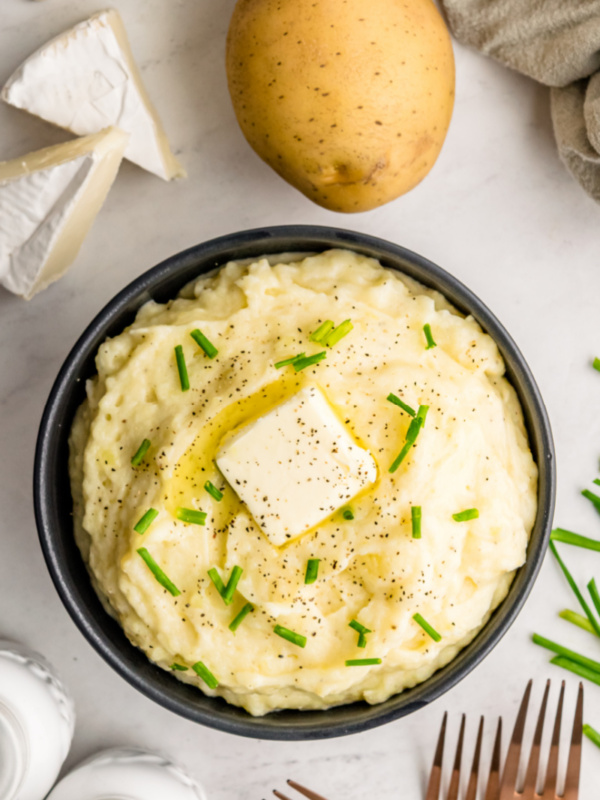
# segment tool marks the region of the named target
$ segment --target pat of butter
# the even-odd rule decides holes
[[[245,427],[222,446],[216,458],[218,467],[244,503],[272,544],[280,546],[310,529],[347,503],[361,490],[376,480],[377,467],[371,454],[356,444],[320,390],[310,386]]]

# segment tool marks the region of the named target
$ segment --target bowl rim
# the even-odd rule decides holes
[[[549,539],[556,494],[555,454],[550,423],[539,389],[521,352],[505,328],[481,300],[459,280],[429,260],[408,249],[368,234],[328,226],[284,225],[245,230],[221,236],[179,252],[138,276],[111,299],[98,313],[73,345],[56,377],[44,409],[37,438],[33,477],[34,511],[42,552],[55,587],[72,620],[95,650],[122,677],[145,696],[185,718],[225,732],[253,738],[284,740],[307,740],[347,735],[385,724],[429,704],[460,681],[484,659],[510,628],[530,593],[541,566]],[[83,588],[65,563],[61,547],[75,545],[64,537],[73,535],[61,529],[57,509],[58,451],[66,446],[72,419],[65,424],[63,408],[77,389],[81,394],[83,378],[80,374],[94,357],[101,341],[126,327],[122,317],[133,316],[138,308],[150,299],[161,282],[196,269],[197,277],[236,258],[233,254],[254,251],[252,257],[293,251],[323,251],[337,247],[377,257],[386,266],[399,270],[441,293],[462,312],[473,316],[498,345],[506,364],[509,379],[518,394],[539,472],[537,516],[524,565],[518,569],[507,596],[472,641],[448,663],[423,682],[373,707],[362,701],[322,710],[272,712],[264,717],[255,717],[219,698],[211,698],[168,675],[125,638],[123,631],[105,610],[107,625],[116,625],[123,637],[108,635],[81,599]],[[297,240],[299,247],[292,248],[277,244]],[[183,686],[194,691],[185,699]],[[150,667],[149,671],[140,660],[139,653]],[[179,289],[191,281],[186,277]],[[401,267],[385,261],[402,262]],[[81,568],[86,569],[80,554]]]

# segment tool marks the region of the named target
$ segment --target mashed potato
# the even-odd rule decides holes
[[[471,640],[506,594],[515,570],[523,563],[536,512],[537,476],[516,394],[504,376],[505,367],[495,344],[473,319],[460,316],[440,295],[366,257],[339,249],[314,256],[261,259],[249,265],[230,263],[191,286],[169,304],[146,303],[128,329],[99,347],[96,377],[87,385],[88,397],[76,416],[70,442],[76,537],[100,597],[134,644],[176,677],[258,715],[282,708],[318,709],[362,699],[375,704],[428,678]],[[352,520],[341,509],[281,548],[273,545],[214,464],[224,438],[310,386],[318,387],[354,440],[375,459],[378,478],[351,501]],[[275,363],[305,351],[307,356],[325,349],[308,336],[325,320],[352,320],[353,330],[328,350],[325,360],[297,372],[292,365],[276,368]],[[429,406],[425,424],[397,471],[388,471],[404,444],[412,416],[386,399],[391,391],[414,409]],[[227,604],[207,573],[214,568],[226,585],[235,566],[243,570],[231,603]],[[173,351],[182,345],[191,387],[183,392]],[[198,327],[219,351],[210,359],[189,336]],[[144,547],[178,594],[164,587],[137,551]],[[205,525],[192,524],[177,518],[179,508],[205,511]],[[422,508],[422,538],[412,538],[411,507]],[[306,638],[304,648],[275,634],[277,624]],[[317,581],[304,583],[308,559],[320,559]],[[133,529],[149,508],[159,512],[141,535]],[[413,618],[418,613],[442,637],[436,642]],[[234,633],[229,624],[249,602],[252,608]],[[130,462],[144,439],[151,443],[139,466]],[[477,508],[478,518],[459,522],[452,515]],[[204,489],[208,479],[224,494],[220,502]],[[426,349],[424,325],[428,323],[437,346]],[[351,622],[368,629],[365,648]],[[368,666],[346,666],[355,659],[381,660]]]

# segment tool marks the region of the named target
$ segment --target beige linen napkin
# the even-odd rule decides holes
[[[461,42],[477,49],[510,67],[551,87],[551,110],[556,140],[561,158],[568,169],[590,195],[600,203],[600,0],[441,0],[454,35]]]

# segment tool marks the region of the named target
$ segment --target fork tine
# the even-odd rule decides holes
[[[288,780],[287,783],[293,788],[297,791],[302,794],[310,800],[326,800],[324,797],[304,787],[292,780]]]
[[[277,790],[273,790],[273,794],[280,800],[291,800],[287,796],[281,793]]]
[[[500,775],[501,753],[502,725],[502,718],[499,717],[496,735],[494,745],[487,788],[486,791],[485,800],[499,800],[500,794]]]
[[[443,753],[448,714],[445,711],[442,723],[435,753],[426,795],[426,800],[438,800],[441,782],[442,767]]]
[[[460,785],[460,777],[462,754],[464,736],[465,730],[466,716],[464,713],[462,717],[456,753],[450,784],[447,796],[447,800],[458,800],[458,796]]]
[[[548,680],[546,685],[536,727],[523,788],[523,800],[533,800],[537,788],[539,765],[544,724],[550,685],[550,680]]]
[[[565,688],[565,681],[562,681],[561,688],[554,727],[552,737],[550,750],[543,791],[541,796],[544,798],[550,798],[554,799],[557,795],[558,757],[560,734]]]
[[[577,800],[578,794],[581,759],[582,741],[583,713],[583,698],[584,692],[583,685],[580,681],[569,755],[565,781],[564,796],[564,800]]]
[[[517,788],[516,785],[518,775],[523,735],[532,685],[531,679],[527,685],[521,704],[510,743],[501,783],[500,800],[512,800]]]
[[[465,800],[476,800],[479,772],[479,768],[482,742],[484,725],[484,717],[481,715],[476,743],[472,766],[468,785]]]

